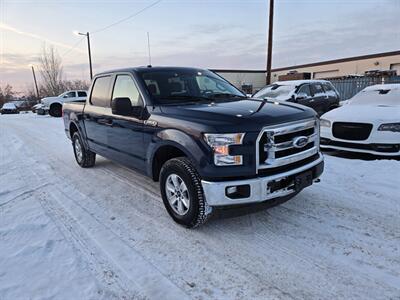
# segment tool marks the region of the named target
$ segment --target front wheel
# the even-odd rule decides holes
[[[61,117],[62,115],[62,105],[57,103],[53,104],[52,104],[49,110],[49,115],[53,117]]]
[[[184,157],[179,157],[167,161],[163,166],[160,173],[160,188],[163,201],[168,212],[174,221],[189,228],[194,228],[206,222],[212,211],[212,208],[207,205],[201,184],[201,180],[196,170],[188,158]]]
[[[75,158],[77,162],[80,166],[84,168],[93,167],[95,164],[96,154],[90,150],[86,149],[78,132],[74,132],[72,139],[72,142]]]

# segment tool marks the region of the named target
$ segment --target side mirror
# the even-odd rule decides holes
[[[308,97],[309,96],[305,93],[300,93],[296,95],[295,99],[296,101],[301,100],[307,99]]]
[[[130,117],[141,118],[143,111],[143,107],[141,106],[132,106],[131,100],[128,98],[114,98],[111,102],[111,108],[112,112],[114,115],[125,116]]]
[[[112,113],[116,115],[129,116],[137,117],[137,118],[141,117],[143,109],[142,106],[132,106],[130,99],[125,97],[120,97],[122,98],[114,98],[111,103]]]

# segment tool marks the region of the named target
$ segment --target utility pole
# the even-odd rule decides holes
[[[40,95],[39,97],[39,93],[36,77],[34,67],[33,65],[29,65],[31,66],[34,82],[34,84],[35,86],[37,99],[39,99]]]
[[[274,0],[269,0],[269,19],[268,38],[267,58],[267,74],[266,83],[269,84],[271,83],[272,54],[273,31],[273,25],[274,5]]]
[[[88,50],[89,63],[90,73],[90,78],[92,81],[93,77],[92,64],[91,54],[90,39],[89,32],[83,33],[79,33],[81,32],[74,31],[74,34],[79,35],[81,35],[86,36],[87,40]]]

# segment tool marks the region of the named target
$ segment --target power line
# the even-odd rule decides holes
[[[150,8],[156,5],[162,1],[163,0],[158,0],[151,4],[138,11],[131,15],[104,27],[93,31],[91,31],[91,34],[99,33],[119,24],[132,18],[140,14]]]
[[[73,50],[83,41],[84,37],[83,37],[80,39],[74,44],[62,55],[61,54],[61,58],[64,58],[66,56]]]
[[[159,0],[147,6],[131,15],[113,23],[109,25],[99,29],[91,32],[91,34],[92,34],[104,31],[111,27],[112,27],[130,19],[140,14],[150,8],[156,5],[162,1],[164,0]],[[83,37],[70,47],[65,53],[61,55],[61,58],[63,58],[69,54],[75,49],[77,48],[79,44],[83,41],[84,37]]]

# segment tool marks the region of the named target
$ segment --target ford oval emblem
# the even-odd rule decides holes
[[[292,142],[294,147],[297,148],[302,148],[308,144],[308,142],[309,138],[305,136],[301,136],[294,138]]]

